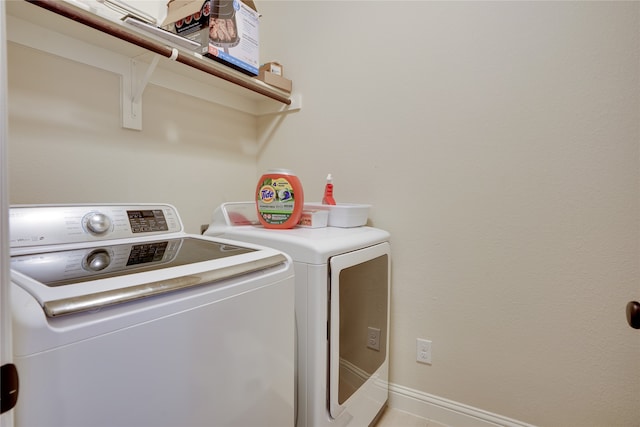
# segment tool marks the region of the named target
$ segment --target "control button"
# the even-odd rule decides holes
[[[109,266],[111,260],[110,255],[106,250],[102,249],[98,249],[91,252],[85,259],[83,263],[83,267],[87,270],[92,271],[100,271],[104,269]]]
[[[102,234],[110,230],[111,226],[111,221],[109,217],[104,214],[98,212],[94,212],[86,216],[86,226],[89,231],[96,234]]]

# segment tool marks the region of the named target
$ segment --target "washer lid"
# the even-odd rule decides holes
[[[190,237],[113,244],[97,247],[90,247],[11,256],[11,269],[24,274],[48,287],[68,286],[79,283],[178,266],[219,259],[256,251],[253,249]]]
[[[105,306],[138,299],[186,288],[217,282],[286,263],[287,257],[271,249],[239,246],[234,242],[185,235],[166,239],[141,239],[112,242],[103,246],[85,245],[68,247],[58,250],[40,250],[11,257],[12,280],[36,297],[49,317],[96,309]]]

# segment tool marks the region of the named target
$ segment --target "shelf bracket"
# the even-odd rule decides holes
[[[160,60],[160,55],[155,54],[151,62],[146,68],[142,76],[142,62],[137,61],[134,57],[129,60],[129,70],[122,75],[121,97],[122,105],[122,127],[135,130],[142,130],[142,95],[148,83]],[[168,59],[175,60],[178,55],[178,51],[174,48],[172,54]]]

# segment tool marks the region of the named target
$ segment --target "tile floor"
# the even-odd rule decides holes
[[[419,417],[415,415],[399,410],[387,407],[378,421],[375,425],[375,427],[449,427],[445,425],[429,419]]]

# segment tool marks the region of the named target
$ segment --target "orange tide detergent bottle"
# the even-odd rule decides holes
[[[302,214],[304,202],[304,198],[302,185],[299,179],[292,171],[284,169],[273,169],[268,171],[260,177],[256,190],[256,206],[259,220],[265,228],[285,229],[292,228],[298,223]]]

